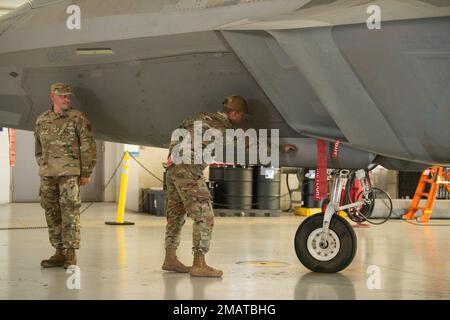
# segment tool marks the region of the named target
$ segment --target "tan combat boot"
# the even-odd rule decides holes
[[[41,261],[41,267],[48,268],[56,267],[60,267],[64,265],[65,257],[65,250],[63,249],[56,249],[56,250],[55,254],[48,259],[44,260]]]
[[[66,270],[69,266],[73,265],[76,265],[77,263],[77,259],[75,251],[75,249],[67,249],[66,252],[66,254],[64,262],[64,267]]]
[[[215,269],[207,265],[205,261],[205,257],[204,255],[199,253],[195,253],[194,256],[194,261],[190,273],[191,276],[202,277],[220,277],[223,275],[223,271]]]
[[[189,273],[191,268],[185,265],[179,261],[176,255],[176,249],[166,249],[166,253],[165,260],[163,264],[162,269],[166,271],[172,271],[180,273]]]

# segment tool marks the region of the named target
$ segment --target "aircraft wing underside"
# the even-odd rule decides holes
[[[398,2],[402,10],[385,11],[387,21],[383,21],[381,30],[369,30],[365,22],[367,15],[362,9],[354,12],[347,7],[328,5],[328,12],[315,6],[273,19],[261,21],[242,21],[226,25],[219,28],[232,48],[290,126],[303,135],[334,139],[339,138],[360,149],[398,158],[428,162],[450,163],[450,131],[447,126],[450,115],[450,5],[432,6],[429,1],[410,6],[412,2]],[[384,1],[376,1],[383,9]],[[402,20],[407,16],[416,18]],[[344,20],[351,24],[341,24]]]

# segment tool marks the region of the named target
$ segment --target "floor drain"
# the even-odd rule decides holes
[[[236,264],[248,266],[257,267],[284,267],[290,265],[287,263],[276,261],[239,261],[241,262],[237,262]]]

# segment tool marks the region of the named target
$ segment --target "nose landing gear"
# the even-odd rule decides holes
[[[327,240],[321,240],[323,233],[323,228],[324,214],[320,213],[309,217],[300,225],[295,236],[295,249],[297,256],[302,264],[310,270],[315,272],[332,273],[338,272],[346,268],[352,261],[356,253],[357,245],[357,240],[355,232],[349,223],[343,218],[337,215],[334,216],[328,230]]]
[[[295,236],[294,245],[297,256],[300,261],[305,267],[314,272],[333,273],[338,272],[346,268],[353,260],[356,253],[357,245],[357,240],[356,235],[351,225],[343,218],[338,215],[340,211],[359,206],[363,204],[361,201],[346,205],[340,207],[340,202],[342,191],[342,187],[346,184],[350,171],[348,170],[335,170],[333,173],[333,182],[330,202],[323,213],[313,215],[304,220],[298,229]],[[364,170],[358,170],[356,174],[358,178],[363,179],[365,174]]]

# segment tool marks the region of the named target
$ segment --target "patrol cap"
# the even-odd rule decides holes
[[[242,112],[246,114],[248,114],[248,106],[247,102],[242,96],[232,95],[227,97],[226,97],[223,103],[224,108],[234,111]]]
[[[60,95],[73,95],[73,93],[69,85],[64,83],[56,83],[51,85],[51,93],[53,93],[59,96]]]

